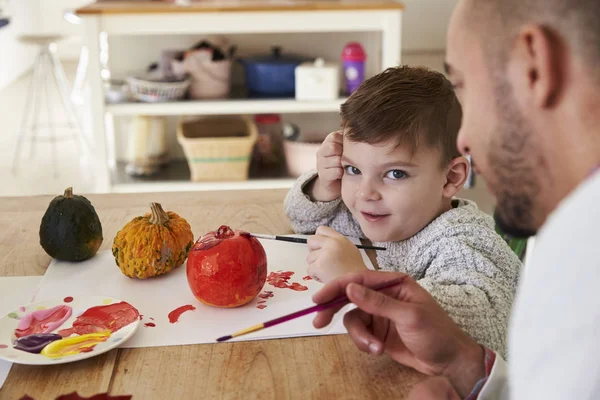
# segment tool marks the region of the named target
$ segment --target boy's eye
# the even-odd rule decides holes
[[[387,178],[396,180],[403,179],[407,177],[407,175],[404,171],[395,169],[397,170],[392,170],[387,172],[386,175]]]
[[[348,165],[344,167],[345,172],[349,175],[358,175],[362,172],[359,169],[353,166],[349,165]]]

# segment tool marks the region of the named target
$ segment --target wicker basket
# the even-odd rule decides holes
[[[184,98],[191,83],[190,78],[182,81],[170,82],[153,81],[132,77],[128,77],[127,81],[131,95],[137,100],[144,102],[162,102],[178,100]]]
[[[195,120],[181,120],[178,125],[177,132],[177,139],[183,148],[191,173],[191,181],[222,181],[247,180],[252,151],[258,135],[257,128],[253,121],[247,117],[209,117]]]

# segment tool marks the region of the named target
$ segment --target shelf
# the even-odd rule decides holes
[[[112,191],[119,193],[166,192],[185,191],[237,190],[270,189],[287,189],[291,188],[296,179],[288,176],[278,176],[268,177],[256,175],[251,175],[249,179],[244,181],[216,182],[194,182],[190,181],[190,172],[186,160],[178,160],[176,161],[171,161],[168,166],[155,175],[150,178],[134,178],[125,173],[125,162],[118,162],[116,170],[112,174]]]
[[[192,101],[185,101],[158,103],[132,103],[106,104],[106,111],[114,116],[133,115],[226,115],[272,113],[288,114],[297,113],[312,113],[339,112],[340,106],[347,98],[343,97],[330,101],[298,101],[294,99],[235,99]]]

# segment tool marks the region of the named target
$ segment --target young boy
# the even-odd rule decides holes
[[[388,250],[376,252],[380,269],[406,272],[432,294],[457,323],[477,341],[501,353],[505,352],[508,319],[522,264],[501,237],[495,232],[493,219],[479,210],[473,202],[453,198],[465,182],[469,169],[468,161],[458,153],[456,142],[462,116],[460,106],[449,81],[442,74],[423,68],[399,67],[390,69],[364,82],[341,107],[343,131],[331,133],[324,141],[317,154],[317,171],[301,176],[287,196],[284,207],[296,233],[317,233],[309,238],[308,273],[316,279],[326,282],[353,271],[366,268],[358,250],[345,235],[369,239]]]

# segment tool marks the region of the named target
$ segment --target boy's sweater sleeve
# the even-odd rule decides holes
[[[307,234],[313,234],[319,226],[328,226],[345,235],[360,238],[364,237],[359,225],[340,198],[329,202],[324,202],[312,201],[308,195],[304,192],[304,187],[318,176],[316,172],[312,171],[304,174],[298,178],[293,186],[288,193],[284,202],[284,211],[290,220],[292,228],[296,233]]]
[[[465,242],[464,238],[451,237],[442,239],[438,248],[439,252],[418,283],[428,291],[441,305],[461,328],[468,333],[479,343],[499,352],[502,356],[506,356],[508,322],[521,263],[515,255],[511,253],[507,246],[500,245],[490,254],[473,250],[472,243]],[[499,236],[496,240],[502,240]]]

